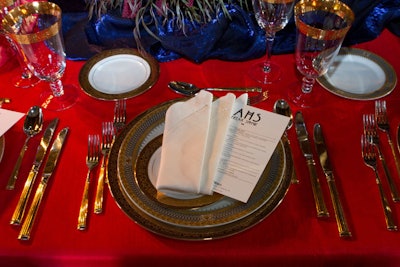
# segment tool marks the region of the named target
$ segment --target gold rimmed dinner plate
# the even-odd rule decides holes
[[[211,204],[222,198],[223,196],[217,193],[210,195],[186,194],[166,194],[159,191],[155,188],[155,184],[157,177],[159,167],[161,147],[162,145],[162,135],[159,135],[147,144],[140,153],[136,163],[135,174],[138,185],[147,196],[157,201],[161,204],[164,204],[172,207],[191,208],[196,208]]]
[[[361,100],[368,100],[377,99],[385,96],[392,92],[396,85],[397,81],[396,73],[392,66],[385,60],[381,57],[375,54],[365,50],[354,48],[347,48],[343,47],[337,56],[326,74],[316,80],[323,86],[323,87],[334,94],[348,99]]]
[[[5,145],[5,139],[3,134],[1,137],[0,135],[0,163],[1,161],[4,153]]]
[[[132,219],[146,229],[154,233],[171,238],[187,240],[197,240],[214,239],[229,236],[240,232],[258,223],[272,212],[284,198],[290,184],[292,163],[287,142],[282,139],[276,149],[247,203],[243,203],[225,196],[195,208],[167,205],[161,202],[153,195],[149,195],[148,188],[144,186],[142,179],[150,179],[145,175],[138,175],[144,168],[148,168],[145,157],[141,157],[141,153],[146,150],[149,144],[162,135],[164,127],[165,113],[169,106],[179,100],[173,100],[157,106],[141,114],[125,127],[123,131],[116,139],[110,154],[108,170],[110,190],[119,207]]]
[[[155,83],[159,76],[159,66],[157,61],[149,55],[140,53],[138,50],[129,48],[105,50],[89,59],[82,68],[79,75],[79,79],[80,85],[84,92],[93,97],[99,99],[106,100],[127,99],[138,95],[150,89]]]

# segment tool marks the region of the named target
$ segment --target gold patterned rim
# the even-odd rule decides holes
[[[302,0],[295,5],[294,10],[295,19],[296,25],[299,31],[304,34],[313,38],[317,39],[334,40],[344,38],[351,26],[354,20],[354,13],[347,5],[340,1],[334,0],[319,1],[315,0]],[[335,12],[336,15],[343,19],[346,23],[346,27],[340,29],[330,30],[323,30],[319,28],[313,27],[304,23],[300,17],[306,13],[314,11],[316,10],[330,12]]]
[[[154,233],[171,238],[187,240],[206,240],[229,236],[240,232],[258,223],[272,212],[282,201],[289,187],[292,163],[287,142],[283,140],[279,142],[277,149],[265,170],[248,202],[244,203],[225,197],[214,203],[198,208],[192,209],[168,207],[147,196],[138,183],[135,168],[136,159],[144,147],[152,140],[162,133],[165,113],[168,107],[178,100],[173,100],[155,107],[141,114],[130,123],[116,139],[110,154],[108,171],[110,190],[119,207],[133,220],[146,229]]]
[[[1,137],[0,135],[0,163],[2,159],[2,158],[4,154],[5,146],[5,138],[3,134]]]
[[[108,100],[127,99],[141,94],[150,89],[156,82],[159,76],[159,64],[152,56],[140,52],[136,49],[130,48],[115,49],[105,50],[89,59],[82,68],[79,74],[79,82],[81,87],[86,94],[97,99]],[[117,84],[122,82],[119,71],[122,71],[124,84]],[[114,70],[119,64],[123,70]],[[96,77],[100,77],[100,81],[96,81]],[[126,63],[127,68],[122,64]],[[107,69],[110,65],[113,68]]]
[[[335,60],[326,74],[316,79],[321,86],[335,95],[349,99],[358,100],[371,100],[383,97],[391,93],[394,89],[397,83],[397,76],[393,67],[383,58],[369,51],[363,50],[364,49],[342,47]],[[363,92],[362,84],[364,84],[366,79],[371,79],[371,82],[366,85],[370,87],[367,92]],[[351,68],[352,72],[347,73],[344,71]],[[382,78],[378,79],[377,76],[385,76]],[[346,57],[350,57],[348,61],[345,61]],[[359,72],[354,71],[355,67]],[[361,81],[361,84],[360,84],[356,81]],[[377,74],[374,72],[380,72]]]
[[[34,1],[36,2],[27,3],[19,6],[9,11],[4,17],[2,21],[2,26],[8,33],[11,38],[20,44],[29,44],[41,42],[49,38],[58,34],[61,29],[61,22],[62,12],[59,6],[53,3],[49,2],[38,2]],[[29,22],[32,18],[34,20],[38,19],[34,16],[38,14],[47,15],[53,15],[56,19],[53,24],[44,29],[40,29],[39,31],[35,28],[26,34],[19,32],[22,26],[15,26],[21,24],[21,18],[26,21],[26,22],[29,27]],[[14,32],[18,31],[18,33]]]

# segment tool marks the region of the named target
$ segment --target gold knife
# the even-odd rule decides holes
[[[314,132],[313,130],[314,137],[314,141],[315,145],[323,171],[326,177],[334,210],[336,220],[340,237],[351,237],[352,235],[349,229],[343,208],[341,203],[334,176],[332,167],[330,163],[324,138],[320,124],[316,123],[314,126]]]
[[[303,115],[301,111],[297,111],[295,117],[295,126],[296,132],[300,147],[304,156],[305,157],[310,176],[311,183],[315,204],[317,213],[317,217],[329,217],[329,213],[326,206],[318,177],[309,138],[308,134],[304,120]]]
[[[25,219],[18,237],[18,239],[23,240],[29,240],[32,227],[44,193],[49,179],[52,175],[56,166],[62,147],[69,130],[68,126],[59,132],[52,146],[46,163],[44,169],[40,183],[37,189],[26,218]]]
[[[46,154],[49,147],[49,144],[54,133],[56,127],[58,123],[58,118],[56,118],[50,122],[44,133],[38,146],[36,155],[31,169],[27,178],[25,182],[24,187],[17,205],[15,209],[11,219],[10,224],[18,225],[21,223],[31,191],[40,167],[44,159]]]

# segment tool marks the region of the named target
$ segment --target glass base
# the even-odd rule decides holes
[[[288,93],[288,97],[289,101],[293,103],[297,106],[303,108],[305,108],[316,107],[320,105],[320,98],[318,92],[311,91],[308,93],[304,93],[301,89],[301,83],[297,83],[290,88],[292,88]]]
[[[42,92],[40,96],[40,101],[42,102],[41,107],[47,110],[56,111],[61,111],[67,109],[71,107],[77,102],[78,98],[78,89],[76,86],[70,85],[66,84],[68,85],[64,85],[64,95],[58,97],[54,96],[50,89],[48,89]]]
[[[281,70],[280,66],[276,64],[271,62],[267,66],[266,63],[264,62],[260,62],[255,64],[254,64],[250,69],[248,73],[251,78],[256,81],[262,84],[270,84],[278,81],[281,80]],[[269,66],[269,68],[265,67]]]
[[[13,77],[13,83],[15,87],[20,88],[29,88],[34,86],[38,84],[41,80],[39,79],[35,76],[33,76],[29,78],[24,78],[23,76]]]

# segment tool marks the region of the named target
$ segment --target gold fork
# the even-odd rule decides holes
[[[375,118],[373,114],[364,114],[363,116],[364,134],[366,135],[367,141],[368,141],[375,146],[378,152],[378,154],[379,158],[382,163],[388,183],[393,201],[398,202],[400,201],[399,193],[388,167],[386,163],[386,161],[380,148],[380,143]]]
[[[392,139],[390,133],[390,128],[387,114],[386,101],[381,101],[377,100],[375,103],[375,112],[376,120],[378,128],[386,134],[391,150],[392,154],[394,158],[398,175],[399,179],[400,177],[400,164],[396,151],[395,147],[392,141]]]
[[[103,198],[104,184],[107,180],[107,168],[108,158],[109,152],[113,143],[115,135],[114,127],[112,122],[102,122],[102,140],[101,151],[102,155],[103,155],[99,174],[96,193],[94,208],[94,213],[98,214],[102,213],[103,207]]]
[[[375,174],[376,180],[379,190],[381,200],[384,212],[387,228],[388,230],[392,231],[397,230],[397,226],[394,221],[393,217],[392,210],[385,195],[377,169],[377,164],[376,153],[374,149],[374,145],[370,143],[365,135],[361,135],[361,145],[362,157],[366,166],[372,168]]]
[[[99,161],[100,151],[100,140],[99,135],[88,135],[88,150],[86,160],[86,164],[88,168],[82,199],[79,214],[77,228],[79,230],[86,230],[87,213],[88,209],[89,193],[90,177],[91,172],[97,165]]]
[[[263,92],[254,96],[249,96],[248,99],[247,104],[251,106],[257,104],[266,100],[269,98],[268,91],[263,91]]]
[[[124,128],[126,121],[126,100],[124,99],[120,100],[117,100],[115,103],[114,114],[114,125],[116,132],[117,133],[118,133]]]

